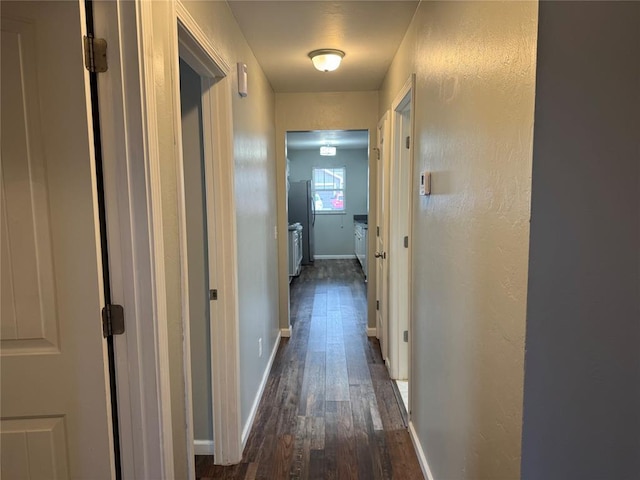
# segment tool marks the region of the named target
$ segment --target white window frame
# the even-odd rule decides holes
[[[336,166],[330,166],[325,165],[321,166],[312,166],[312,192],[314,203],[315,201],[315,194],[319,191],[342,191],[343,205],[341,210],[316,210],[315,213],[322,215],[346,215],[346,188],[347,190],[346,173],[347,168],[346,165]],[[322,188],[318,189],[315,182],[315,174],[316,170],[336,170],[341,169],[343,173],[342,188]]]

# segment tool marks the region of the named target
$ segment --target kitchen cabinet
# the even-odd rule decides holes
[[[354,227],[355,255],[359,262],[362,268],[366,280],[368,274],[367,269],[367,248],[368,228],[367,224],[359,222],[355,222]]]

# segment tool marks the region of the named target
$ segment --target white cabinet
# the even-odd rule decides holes
[[[367,247],[368,229],[366,224],[358,222],[354,223],[355,250],[355,254],[363,270],[366,279],[368,274],[367,269]]]
[[[302,227],[298,222],[289,226],[288,233],[289,270],[289,279],[300,274],[303,255],[302,242]]]

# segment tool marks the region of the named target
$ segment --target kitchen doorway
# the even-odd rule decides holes
[[[286,166],[289,282],[290,286],[290,319],[293,329],[299,313],[309,311],[312,296],[307,290],[314,287],[318,272],[313,273],[312,269],[321,269],[327,282],[341,277],[341,271],[357,272],[359,282],[366,284],[367,271],[369,189],[369,132],[365,130],[325,130],[321,131],[291,131],[286,133]],[[366,288],[365,284],[365,301],[363,314],[366,318]]]

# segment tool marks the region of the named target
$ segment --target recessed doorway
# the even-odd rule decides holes
[[[288,217],[288,255],[290,290],[290,314],[291,324],[294,329],[298,312],[308,309],[309,296],[305,294],[305,280],[313,268],[321,268],[337,278],[342,270],[356,271],[364,285],[367,279],[367,244],[369,197],[369,132],[365,130],[326,130],[322,131],[298,131],[286,132],[286,174]],[[362,314],[366,316],[366,302]]]

